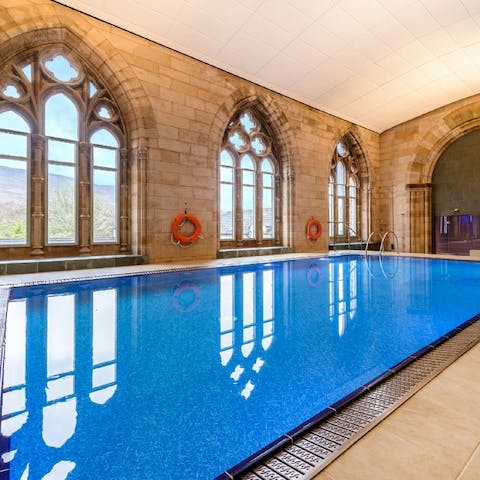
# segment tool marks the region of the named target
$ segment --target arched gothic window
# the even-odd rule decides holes
[[[278,197],[279,183],[278,166],[275,156],[275,146],[268,132],[268,127],[262,123],[260,115],[250,109],[245,109],[235,115],[226,129],[219,160],[219,191],[220,217],[219,221],[221,247],[241,247],[268,246],[280,243],[279,217],[280,207]]]
[[[13,59],[0,70],[0,246],[23,248],[33,255],[68,255],[98,253],[117,253],[129,250],[128,227],[128,189],[126,169],[126,136],[121,113],[107,87],[88,66],[62,45],[38,48],[24,53]]]
[[[358,160],[352,153],[352,149],[345,138],[337,144],[332,160],[328,191],[329,207],[329,231],[330,243],[342,242],[347,240],[358,239],[361,237],[359,217],[360,206],[359,203],[359,197],[360,183],[358,175]]]

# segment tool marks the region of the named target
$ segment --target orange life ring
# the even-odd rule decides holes
[[[172,228],[172,235],[175,240],[176,241],[182,244],[190,244],[196,241],[200,237],[201,231],[201,225],[197,217],[191,214],[183,213],[176,216],[172,223],[171,230]],[[181,233],[179,229],[186,221],[190,222],[194,226],[194,230],[192,234],[187,236]]]
[[[312,217],[307,223],[306,227],[306,231],[307,237],[310,240],[315,241],[319,239],[322,233],[322,227],[320,221],[317,219]]]

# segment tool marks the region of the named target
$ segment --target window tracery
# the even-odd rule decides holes
[[[359,168],[357,156],[352,151],[352,147],[344,137],[336,146],[334,154],[332,158],[328,189],[329,211],[329,235],[331,243],[348,239],[356,239],[360,237],[359,212],[359,200],[360,180],[358,174]]]
[[[279,200],[276,195],[279,190],[279,181],[278,166],[274,152],[275,146],[266,126],[262,122],[259,115],[249,107],[239,112],[232,120],[225,131],[224,140],[219,159],[220,199],[220,241],[225,246],[249,247],[259,245],[271,245],[279,241],[279,231],[276,227],[279,223]]]
[[[77,251],[88,254],[98,245],[111,244],[110,251],[128,250],[127,224],[120,225],[120,217],[128,219],[128,211],[121,212],[122,196],[128,195],[127,185],[120,189],[121,170],[127,168],[120,151],[126,147],[125,130],[120,110],[108,89],[87,65],[63,45],[52,45],[31,50],[14,58],[0,70],[0,182],[3,186],[0,190],[0,245],[31,247],[33,255],[44,255],[46,247],[63,246],[78,247]]]

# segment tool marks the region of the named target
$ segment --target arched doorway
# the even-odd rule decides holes
[[[438,253],[444,253],[469,255],[472,250],[480,250],[480,197],[479,193],[480,177],[480,130],[474,130],[462,136],[449,145],[440,156],[435,166],[432,177],[432,190],[433,240],[433,252]]]

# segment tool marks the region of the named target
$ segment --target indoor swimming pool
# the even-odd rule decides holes
[[[211,480],[231,468],[467,320],[480,313],[480,263],[385,256],[345,255],[211,268],[205,268],[11,288],[8,303],[3,373],[1,423],[1,478],[12,480],[146,480]]]

